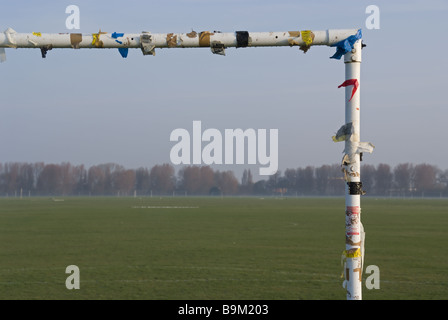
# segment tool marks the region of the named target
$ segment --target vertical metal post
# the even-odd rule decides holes
[[[346,100],[345,111],[345,118],[346,124],[351,124],[352,128],[352,132],[349,139],[345,140],[345,153],[343,166],[349,175],[347,181],[345,193],[346,211],[346,246],[345,255],[346,259],[345,270],[345,282],[347,293],[347,300],[362,300],[362,280],[363,228],[361,224],[361,203],[360,199],[362,192],[362,185],[360,179],[360,154],[357,150],[360,140],[360,85],[361,47],[361,39],[355,43],[353,51],[344,54],[345,70],[345,79],[354,83],[345,87],[345,96]]]

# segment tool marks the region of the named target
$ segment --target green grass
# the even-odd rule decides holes
[[[345,246],[345,199],[316,198],[312,199],[290,198],[284,199],[264,198],[168,198],[67,198],[56,202],[49,198],[0,199],[0,299],[283,299],[345,299],[345,291],[342,287],[340,258]],[[363,286],[363,299],[448,299],[448,235],[448,201],[439,199],[430,200],[412,199],[384,199],[362,198],[362,219],[366,233],[366,250],[365,265],[376,265],[380,268],[381,286],[380,290],[368,290]],[[81,290],[67,290],[65,267],[76,264],[80,269]]]

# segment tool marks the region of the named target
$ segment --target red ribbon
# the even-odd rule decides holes
[[[352,85],[355,87],[352,89],[352,93],[351,97],[349,101],[351,101],[359,86],[359,83],[357,79],[348,79],[350,80],[346,80],[345,82],[338,86],[338,88],[345,87]]]

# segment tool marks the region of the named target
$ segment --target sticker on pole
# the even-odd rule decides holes
[[[360,233],[360,207],[358,206],[347,206],[346,209],[346,233],[348,236],[353,235],[359,235]]]

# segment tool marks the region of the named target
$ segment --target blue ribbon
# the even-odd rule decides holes
[[[329,58],[336,59],[340,60],[342,56],[348,52],[350,52],[354,47],[355,42],[361,39],[362,37],[362,33],[361,29],[359,29],[356,35],[349,36],[349,37],[335,44],[331,45],[331,47],[337,47],[337,50],[335,54],[331,57]]]
[[[127,58],[128,53],[129,49],[127,48],[118,48],[119,53],[120,53],[123,58]]]
[[[119,33],[115,32],[111,34],[111,37],[115,39],[120,38],[118,37],[123,37],[124,35],[124,33]],[[115,40],[117,43],[122,44],[122,42],[117,40]]]

